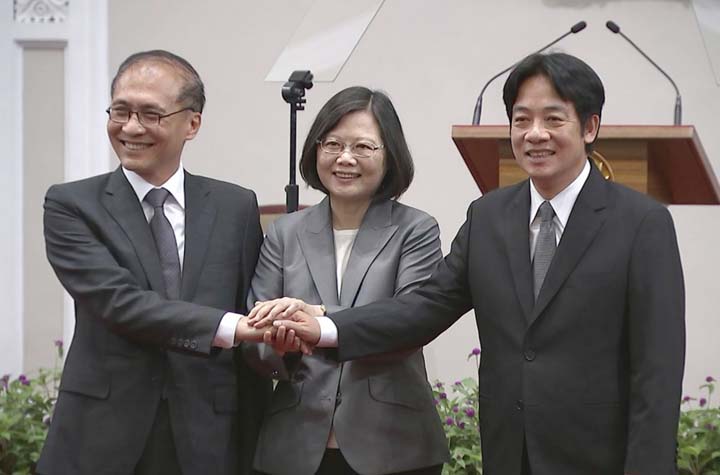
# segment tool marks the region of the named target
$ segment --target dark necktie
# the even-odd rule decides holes
[[[180,278],[181,274],[179,258],[176,239],[171,225],[164,212],[163,205],[170,194],[169,191],[163,188],[149,190],[144,200],[154,208],[154,214],[150,222],[150,228],[155,241],[162,268],[162,271],[165,283],[166,297],[171,300],[175,300],[179,299],[180,293]]]
[[[537,237],[533,262],[534,289],[535,301],[538,296],[556,249],[556,241],[553,220],[555,213],[549,201],[544,201],[539,208],[538,213],[540,217],[541,221],[539,232]]]

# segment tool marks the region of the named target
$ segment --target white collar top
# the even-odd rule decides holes
[[[578,176],[564,189],[549,201],[555,213],[553,221],[556,237],[556,242],[559,243],[561,237],[577,198],[590,173],[590,163],[586,160],[584,167]],[[535,242],[540,226],[540,220],[536,219],[538,210],[540,206],[545,200],[536,189],[531,179],[530,181],[530,211],[529,215],[530,229],[530,238],[531,260],[534,253]]]

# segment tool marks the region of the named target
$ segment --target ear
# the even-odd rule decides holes
[[[584,125],[583,136],[584,142],[587,144],[593,143],[597,136],[599,130],[600,118],[598,114],[594,114],[586,120],[586,122]]]
[[[192,112],[193,115],[188,125],[187,131],[185,139],[190,140],[194,138],[197,134],[200,128],[202,120],[202,115],[198,112]]]

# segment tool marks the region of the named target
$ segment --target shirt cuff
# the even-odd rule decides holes
[[[233,348],[235,345],[235,334],[238,323],[242,316],[238,314],[228,312],[223,315],[212,343],[212,346],[223,348]]]
[[[338,331],[336,326],[332,320],[325,316],[316,317],[316,318],[320,327],[320,336],[317,347],[324,348],[333,348],[338,346]]]

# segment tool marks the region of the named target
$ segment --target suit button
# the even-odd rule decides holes
[[[536,355],[535,351],[531,349],[527,349],[526,351],[525,349],[524,356],[525,360],[529,362],[533,361],[535,359]]]
[[[516,403],[516,409],[519,411],[523,411],[524,409],[524,404],[523,400],[517,400]]]
[[[190,348],[194,350],[195,349],[197,349],[198,345],[196,340],[192,340],[190,344]]]

